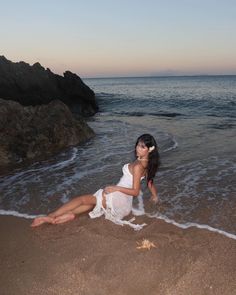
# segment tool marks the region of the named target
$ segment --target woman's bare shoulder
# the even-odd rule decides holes
[[[143,174],[143,173],[145,169],[139,161],[136,161],[132,163],[132,168],[133,172]]]

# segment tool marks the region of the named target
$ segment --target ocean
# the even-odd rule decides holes
[[[159,193],[160,203],[156,206],[149,204],[149,194],[144,180],[142,187],[144,195],[142,200],[134,200],[134,212],[138,214],[147,214],[151,217],[164,219],[181,227],[195,226],[215,231],[236,238],[236,107],[236,76],[192,76],[190,77],[151,77],[129,78],[104,78],[84,79],[85,83],[95,91],[100,110],[94,117],[88,119],[88,123],[96,133],[95,137],[81,146],[73,147],[46,161],[36,163],[28,167],[17,169],[0,178],[0,214],[6,214],[32,218],[37,215],[46,214],[74,196],[91,193],[108,184],[116,184],[121,176],[121,169],[124,164],[134,160],[134,145],[138,136],[144,133],[151,133],[157,140],[161,157],[161,166],[156,176],[155,181]]]

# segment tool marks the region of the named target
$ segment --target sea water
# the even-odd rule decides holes
[[[73,147],[47,161],[35,163],[29,167],[18,169],[0,178],[0,214],[8,214],[32,217],[36,215],[45,214],[77,195],[92,193],[108,184],[116,184],[121,176],[123,164],[134,160],[134,145],[137,137],[144,133],[150,133],[155,137],[158,143],[162,163],[155,179],[159,194],[160,202],[158,206],[150,205],[148,199],[150,195],[143,181],[142,186],[144,193],[143,204],[134,199],[134,208],[138,211],[153,217],[161,218],[184,227],[195,226],[216,230],[236,237],[236,153],[236,76],[195,76],[193,77],[154,77],[132,78],[108,78],[86,79],[85,83],[93,89],[96,95],[100,111],[93,117],[88,119],[88,124],[94,129],[96,136],[84,144],[78,147]]]

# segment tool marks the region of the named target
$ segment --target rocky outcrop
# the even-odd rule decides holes
[[[98,111],[98,107],[95,98],[94,92],[86,85],[83,82],[77,75],[67,71],[62,76],[52,73],[47,67],[46,71],[38,62],[31,66],[24,62],[17,62],[15,63],[8,60],[3,56],[0,56],[0,97],[7,100],[14,100],[25,106],[32,106],[46,104],[53,100],[58,99],[65,103],[71,110],[73,112],[83,116],[89,116],[93,115]]]
[[[73,115],[67,106],[59,100],[53,101],[46,105],[32,107],[32,106],[25,107],[14,101],[0,99],[0,136],[1,140],[0,145],[0,168],[29,160],[32,161],[40,159],[44,159],[67,147],[76,145],[92,137],[94,133],[91,128],[87,125],[83,119],[75,119]]]

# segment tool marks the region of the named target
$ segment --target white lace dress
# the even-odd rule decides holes
[[[96,197],[96,205],[93,210],[89,214],[90,218],[96,218],[105,215],[105,218],[110,220],[115,223],[121,225],[127,224],[136,230],[140,230],[145,224],[140,225],[138,224],[134,224],[131,222],[135,219],[133,217],[130,221],[122,220],[125,216],[129,215],[132,209],[133,196],[125,194],[121,192],[117,191],[111,193],[105,194],[106,202],[106,208],[104,208],[102,204],[103,195],[103,189],[99,189],[96,193],[92,194]],[[121,186],[127,188],[132,188],[133,184],[133,176],[129,170],[129,164],[125,164],[122,169],[123,175],[117,184],[117,186]],[[142,198],[142,192],[141,190],[138,198]]]

